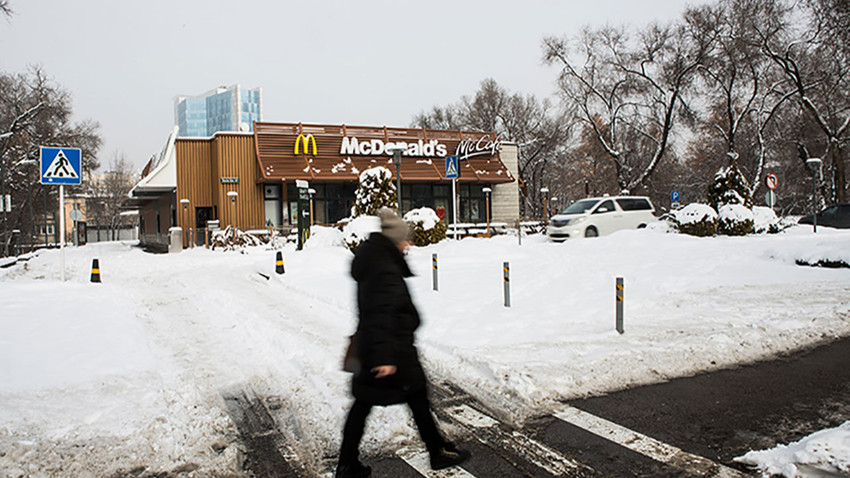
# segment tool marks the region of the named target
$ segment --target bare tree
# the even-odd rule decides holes
[[[10,6],[10,4],[9,0],[0,0],[0,15],[5,15],[3,16],[11,17],[14,12],[13,11]]]
[[[135,183],[135,176],[132,165],[126,158],[123,153],[115,153],[108,169],[100,175],[93,175],[90,186],[86,209],[90,216],[95,220],[99,230],[103,226],[107,227],[112,240],[116,240],[121,226],[123,225],[121,204],[126,198],[128,193]]]
[[[804,29],[795,24],[759,25],[762,49],[767,56],[778,65],[788,81],[787,93],[792,95],[818,127],[826,142],[822,155],[827,170],[826,174],[829,200],[841,203],[847,202],[846,169],[843,152],[850,123],[850,46],[845,42],[835,42],[846,37],[847,33],[845,28],[850,20],[850,11],[845,2],[830,0],[808,0],[801,3],[807,22]]]
[[[464,96],[457,104],[444,107],[434,107],[430,112],[418,114],[413,121],[413,126],[455,129],[467,129],[494,132],[517,144],[519,151],[519,171],[523,200],[521,214],[535,216],[542,215],[543,203],[540,199],[539,189],[544,185],[553,190],[552,181],[557,178],[569,129],[563,114],[558,112],[548,99],[541,101],[532,95],[511,94],[492,79],[486,79],[481,82],[480,89],[472,96]]]
[[[682,92],[692,80],[697,68],[703,64],[706,54],[713,46],[715,38],[688,35],[688,24],[666,26],[653,25],[635,35],[631,35],[623,28],[606,27],[596,30],[586,30],[573,42],[553,37],[543,39],[544,61],[561,66],[559,84],[563,100],[577,109],[576,119],[589,129],[615,168],[618,188],[622,191],[631,191],[645,186],[667,151],[678,108],[682,106]]]
[[[82,161],[83,172],[98,168],[96,157],[101,141],[97,132],[99,125],[91,120],[71,124],[72,108],[69,94],[49,79],[40,67],[31,67],[25,74],[8,74],[0,72],[0,124],[0,197],[7,195],[11,197],[13,205],[11,213],[2,212],[2,238],[5,242],[12,230],[27,231],[32,238],[34,232],[36,203],[37,197],[55,194],[55,188],[39,185],[40,173],[38,169],[39,146],[58,145],[81,148],[83,152]],[[48,201],[44,197],[39,208],[41,212]]]
[[[696,155],[714,155],[714,160],[701,159],[705,166],[715,171],[734,160],[749,179],[751,195],[759,188],[766,161],[776,144],[769,143],[776,140],[767,132],[777,119],[781,108],[788,104],[790,95],[781,89],[786,81],[771,60],[762,54],[756,25],[777,24],[784,20],[781,10],[773,0],[723,0],[716,4],[687,9],[684,17],[691,34],[706,38],[715,38],[714,48],[709,51],[699,70],[698,80],[685,95],[689,104],[697,104],[698,108],[692,112],[697,122],[699,150]],[[709,172],[702,168],[703,182],[710,180]]]

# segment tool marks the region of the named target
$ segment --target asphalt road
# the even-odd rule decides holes
[[[435,401],[439,420],[456,433],[461,445],[473,452],[473,458],[458,470],[429,474],[425,452],[413,450],[393,456],[363,457],[376,477],[557,477],[627,477],[756,476],[731,460],[751,450],[768,448],[798,440],[818,430],[837,426],[850,419],[850,337],[804,351],[768,361],[632,389],[564,404],[564,412],[530,421],[523,429],[514,429],[497,421],[473,399],[449,384],[435,387]],[[253,474],[261,475],[265,460],[280,472],[268,476],[302,476],[304,468],[290,462],[285,472],[278,456],[265,456],[264,448],[247,446]],[[276,435],[255,427],[251,436]],[[236,408],[234,416],[246,416]],[[322,476],[332,476],[327,468]],[[240,401],[231,397],[231,404]]]

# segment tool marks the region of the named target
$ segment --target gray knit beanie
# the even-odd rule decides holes
[[[384,207],[378,211],[378,216],[381,221],[381,229],[383,234],[395,244],[397,244],[408,239],[409,231],[408,225],[396,214],[394,210]]]

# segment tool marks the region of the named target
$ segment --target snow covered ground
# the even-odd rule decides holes
[[[236,429],[228,415],[222,396],[235,390],[253,390],[280,403],[276,418],[298,437],[300,452],[318,470],[336,453],[349,399],[347,374],[340,370],[342,353],[356,322],[353,281],[348,274],[351,256],[334,230],[318,229],[303,251],[284,247],[285,275],[275,275],[275,251],[263,246],[227,252],[197,248],[170,255],[147,254],[127,243],[102,243],[66,249],[66,282],[59,282],[59,250],[43,251],[28,261],[0,271],[0,476],[104,476],[135,471],[184,473],[197,476],[240,474],[242,469]],[[520,247],[515,236],[450,241],[409,251],[408,259],[416,276],[408,281],[424,320],[418,340],[428,372],[451,381],[515,422],[555,409],[560,401],[753,361],[850,334],[850,270],[797,266],[794,261],[850,261],[850,231],[793,227],[779,235],[697,238],[652,229],[622,232],[595,239],[551,243],[541,236],[524,237]],[[403,406],[373,411],[363,448],[367,454],[392,449],[417,437]],[[849,469],[847,428],[826,431],[845,451],[805,455]],[[798,450],[775,449],[772,457],[751,455],[747,460],[772,470],[795,463]],[[615,332],[615,277],[625,279],[625,334]],[[511,308],[503,305],[502,262],[510,262]],[[439,256],[439,292],[432,291],[431,254]],[[99,258],[102,284],[89,283],[92,258]]]

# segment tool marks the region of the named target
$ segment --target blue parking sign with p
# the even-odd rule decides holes
[[[81,150],[77,148],[40,147],[40,158],[41,184],[77,185],[81,184]]]
[[[680,191],[676,190],[675,190],[671,192],[671,202],[673,202],[675,203],[680,201]]]

